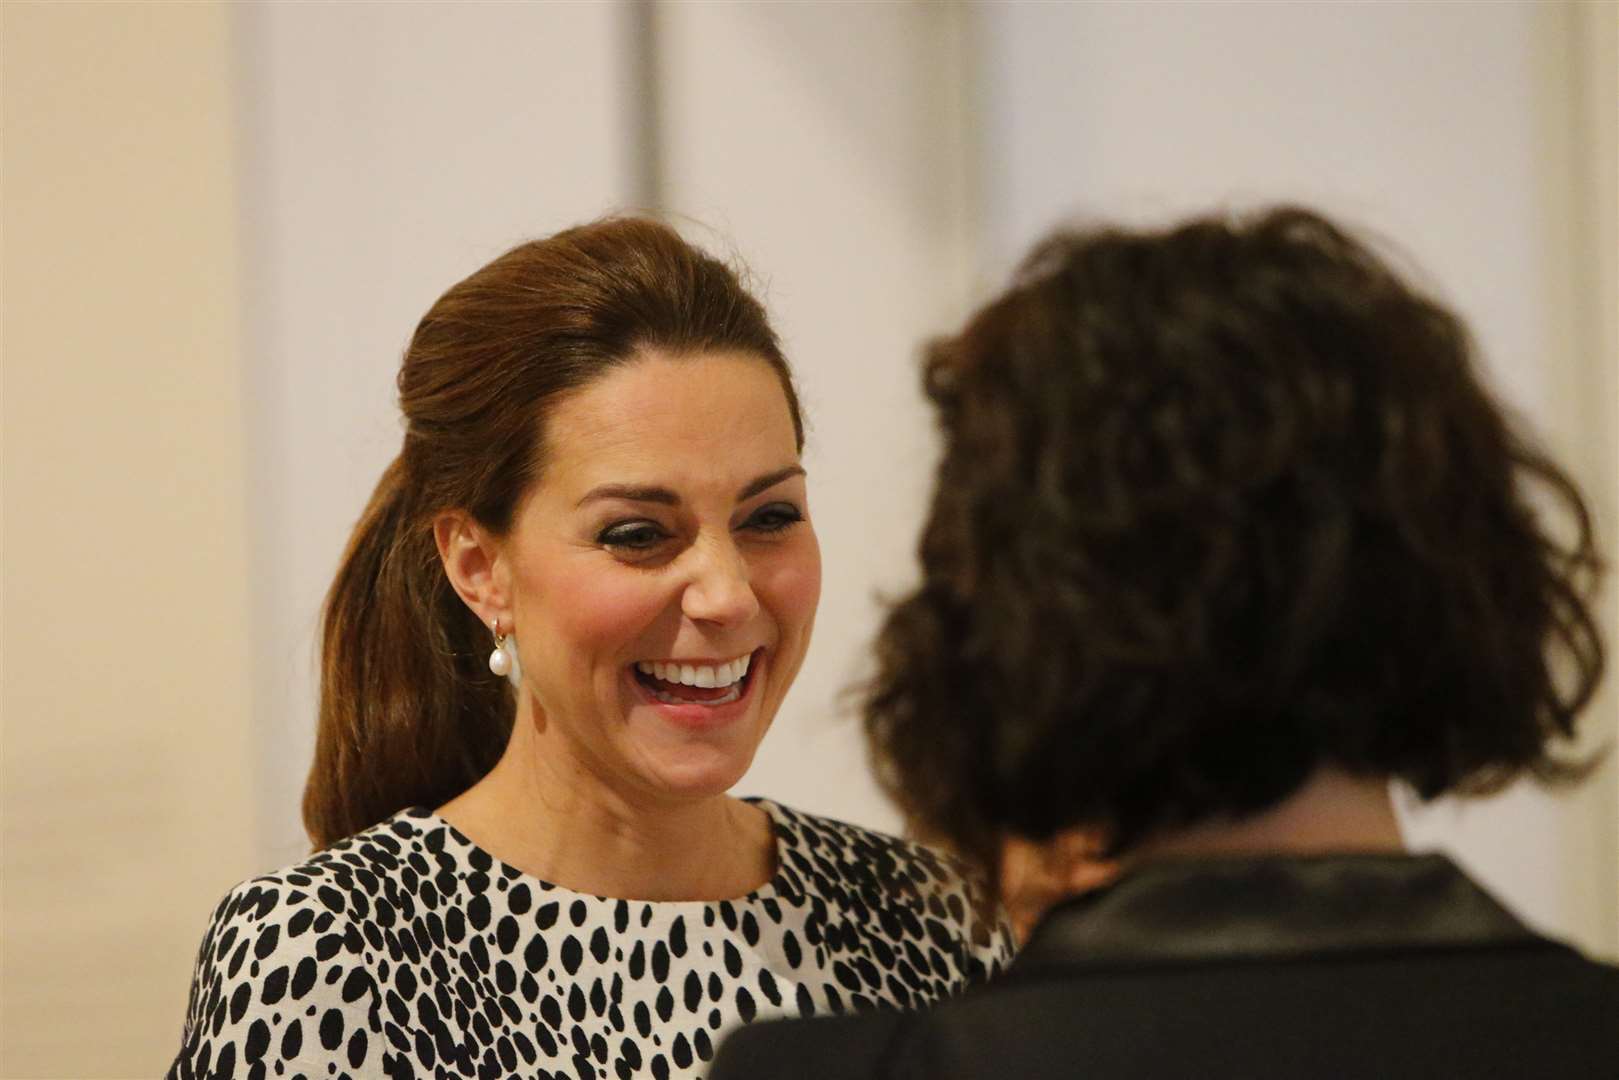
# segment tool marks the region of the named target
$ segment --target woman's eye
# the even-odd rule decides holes
[[[786,503],[776,503],[760,508],[747,520],[746,527],[755,531],[772,533],[781,531],[803,520],[802,514],[796,507]]]
[[[654,523],[645,521],[635,521],[616,524],[608,527],[598,534],[597,542],[607,547],[637,551],[650,549],[665,539],[667,535],[661,527]]]

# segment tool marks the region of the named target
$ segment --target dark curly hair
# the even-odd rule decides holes
[[[1072,825],[1102,826],[1116,855],[1151,833],[1217,816],[1243,816],[1284,800],[1320,766],[1407,780],[1421,796],[1494,790],[1526,770],[1549,782],[1574,778],[1589,768],[1553,751],[1599,683],[1604,655],[1588,603],[1599,573],[1589,514],[1570,478],[1512,426],[1480,381],[1468,332],[1455,314],[1407,285],[1365,245],[1315,213],[1285,206],[1247,217],[1204,217],[1165,231],[1063,231],[1037,247],[1006,292],[928,352],[924,380],[946,443],[921,547],[923,584],[889,611],[864,703],[867,733],[882,782],[920,828],[979,861],[991,875],[1004,836],[1044,839]]]

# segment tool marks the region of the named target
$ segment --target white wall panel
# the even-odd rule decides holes
[[[624,206],[632,177],[624,5],[616,3],[428,4],[261,4],[237,8],[247,289],[250,481],[254,530],[256,690],[261,857],[267,865],[288,862],[308,850],[297,812],[312,749],[318,610],[349,531],[402,435],[392,384],[402,351],[421,315],[447,286],[515,243]]]

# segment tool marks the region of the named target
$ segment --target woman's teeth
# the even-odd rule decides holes
[[[740,699],[742,692],[742,684],[739,680],[724,691],[720,696],[712,698],[695,698],[673,694],[654,686],[648,687],[647,691],[653,699],[665,704],[678,705],[702,704],[708,706],[717,706],[731,703]]]
[[[674,662],[637,662],[636,669],[640,672],[667,683],[684,685],[707,689],[726,687],[738,684],[747,673],[751,660],[751,653],[731,661],[717,665],[697,665]]]
[[[675,662],[643,661],[635,665],[644,686],[654,699],[663,703],[677,705],[702,704],[712,706],[728,704],[738,700],[742,695],[751,661],[750,654],[718,665],[690,664]]]

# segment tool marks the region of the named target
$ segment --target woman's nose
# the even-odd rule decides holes
[[[698,555],[692,577],[685,589],[682,600],[683,613],[692,620],[727,625],[742,623],[753,617],[759,611],[759,604],[750,580],[750,569],[744,557],[734,544],[727,541],[701,546],[694,554]]]

